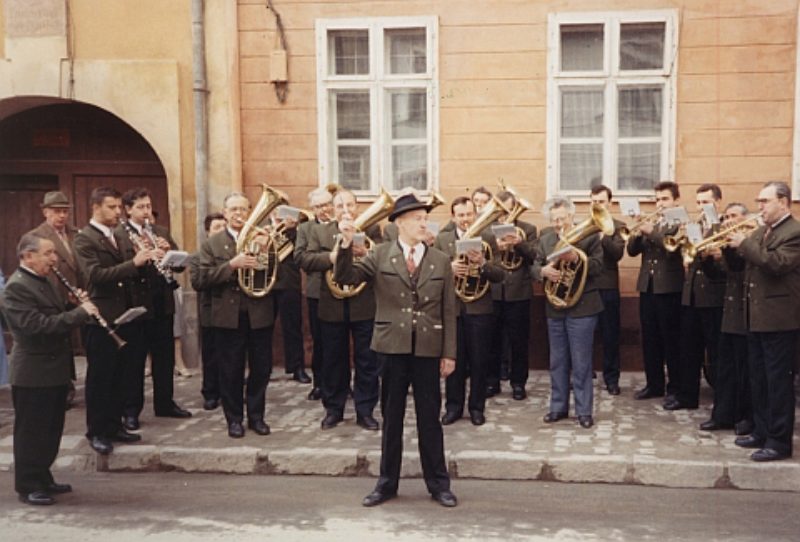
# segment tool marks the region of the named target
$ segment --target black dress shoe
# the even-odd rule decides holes
[[[442,416],[441,421],[442,425],[448,425],[452,424],[458,420],[462,417],[462,413],[457,412],[453,411],[448,411]]]
[[[490,398],[495,396],[499,394],[501,390],[499,385],[495,386],[487,386],[486,391],[486,398]]]
[[[761,448],[764,444],[764,440],[751,435],[736,438],[734,442],[735,445],[744,448]]]
[[[700,424],[699,427],[700,430],[709,431],[713,431],[729,429],[733,428],[733,424],[726,424],[717,422],[715,419],[711,418],[711,419],[705,421]]]
[[[124,429],[119,429],[117,432],[109,436],[109,440],[113,442],[117,442],[130,443],[137,442],[141,440],[141,435],[128,432]]]
[[[441,505],[445,507],[455,507],[457,504],[457,500],[455,495],[449,490],[445,490],[440,492],[431,494],[431,498],[437,502]]]
[[[307,396],[308,400],[316,401],[321,399],[321,392],[320,388],[316,387],[313,387]]]
[[[140,429],[140,425],[138,417],[132,416],[124,416],[122,422],[124,429],[131,431],[135,431]]]
[[[324,430],[331,429],[337,426],[341,422],[343,421],[343,417],[341,414],[331,413],[327,413],[323,419],[321,423],[321,428]]]
[[[524,386],[516,385],[512,387],[512,399],[517,400],[522,400],[526,399],[527,395]]]
[[[751,434],[753,430],[754,426],[753,422],[749,420],[742,420],[737,422],[734,427],[734,431],[737,436],[742,436]]]
[[[228,426],[228,433],[229,437],[234,438],[243,438],[245,434],[244,428],[240,422],[231,422]]]
[[[389,493],[380,491],[376,489],[363,498],[362,503],[363,507],[371,507],[379,505],[383,503],[396,497],[398,495],[395,493]]]
[[[774,449],[768,448],[764,448],[758,450],[751,454],[750,458],[754,461],[763,462],[786,459],[790,457],[790,454],[782,453]]]
[[[32,505],[52,505],[56,502],[54,498],[43,491],[36,491],[26,494],[19,494],[19,500],[24,503]]]
[[[593,425],[593,417],[590,415],[585,415],[583,416],[578,416],[578,421],[581,427],[587,429],[592,427]]]
[[[657,397],[661,397],[665,394],[663,391],[659,392],[648,387],[645,387],[638,391],[634,395],[635,400],[643,400]]]
[[[617,384],[608,384],[607,386],[607,390],[610,395],[615,396],[620,395],[621,391],[619,385]]]
[[[269,425],[262,420],[255,420],[257,421],[252,421],[248,423],[248,427],[252,430],[257,434],[263,436],[269,435],[271,431]]]
[[[697,405],[690,405],[681,401],[677,399],[670,401],[665,401],[663,405],[663,409],[669,411],[683,410],[684,409],[690,410],[697,409]]]
[[[203,404],[203,409],[209,411],[214,410],[219,407],[220,401],[219,399],[206,399]]]
[[[379,428],[379,424],[372,415],[366,415],[362,416],[357,416],[356,424],[366,430],[377,431]]]
[[[45,492],[49,494],[63,494],[67,493],[72,492],[72,486],[69,484],[61,484],[53,482],[45,488]]]
[[[110,454],[113,450],[113,446],[109,440],[102,437],[95,436],[90,438],[90,446],[98,453],[102,455],[106,455]]]
[[[476,426],[480,426],[486,423],[485,416],[483,412],[476,410],[472,410],[474,411],[470,411],[470,419],[472,424]]]
[[[176,405],[173,405],[172,408],[162,411],[157,411],[155,414],[156,417],[183,418],[188,418],[192,416],[191,412],[187,410],[183,409]]]
[[[292,379],[298,382],[303,384],[307,384],[311,383],[311,379],[303,368],[296,370],[293,374]]]
[[[568,413],[563,413],[549,412],[544,416],[543,421],[546,423],[553,423],[568,417]]]

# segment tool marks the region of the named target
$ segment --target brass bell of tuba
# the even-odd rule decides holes
[[[465,276],[455,276],[455,294],[466,303],[471,303],[483,297],[488,291],[490,284],[489,280],[481,278],[480,268],[468,262],[467,254],[459,254],[458,259],[469,266]],[[479,236],[483,230],[498,219],[506,210],[494,195],[491,200],[486,204],[481,212],[465,232],[463,238],[467,239]],[[482,245],[485,261],[490,262],[494,256],[490,245],[482,240]]]
[[[356,218],[353,223],[356,232],[364,232],[369,228],[390,215],[394,209],[395,201],[393,197],[381,186],[380,194],[374,203]],[[366,285],[366,281],[354,286],[348,285],[342,285],[336,282],[333,278],[333,269],[328,269],[325,274],[325,280],[332,295],[338,299],[344,299],[356,296],[362,292]],[[374,244],[370,238],[365,236],[364,238],[365,248],[371,250]],[[338,237],[335,245],[334,252],[338,251],[339,243]]]
[[[528,200],[521,198],[513,188],[502,182],[500,184],[502,189],[510,193],[514,199],[514,207],[511,209],[506,209],[507,217],[501,222],[505,224],[513,225],[522,213],[532,208],[532,204]],[[507,270],[513,271],[519,269],[523,263],[523,258],[519,255],[518,256],[513,248],[500,252],[499,264]],[[527,240],[527,235],[523,229],[517,226],[516,229],[517,236],[523,241]]]
[[[601,231],[606,236],[614,235],[614,225],[612,217],[606,209],[598,205],[592,205],[589,217],[575,226],[563,235],[555,247],[554,253],[571,245],[579,257],[576,262],[567,262],[563,260],[557,260],[556,267],[562,273],[559,281],[555,282],[545,279],[544,284],[544,293],[551,305],[558,309],[567,309],[577,304],[583,292],[588,274],[588,259],[587,254],[573,245],[594,234]]]
[[[238,283],[244,293],[250,297],[261,298],[268,294],[276,282],[279,260],[276,241],[268,230],[259,226],[277,206],[287,203],[287,198],[283,193],[262,183],[262,195],[238,235],[236,245],[236,254],[245,254],[255,256],[259,262],[256,268],[238,269]],[[259,236],[265,236],[267,240],[264,245],[255,240]]]

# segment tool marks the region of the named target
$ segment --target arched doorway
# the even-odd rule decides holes
[[[45,192],[55,190],[65,192],[75,206],[70,220],[76,228],[83,227],[89,220],[88,196],[95,187],[106,185],[112,186],[123,192],[133,187],[144,186],[151,190],[159,222],[169,227],[169,212],[166,173],[154,150],[142,136],[117,116],[92,105],[64,100],[46,102],[33,98],[15,98],[0,104],[0,266],[6,276],[17,267],[15,248],[20,236],[44,220],[39,207]]]

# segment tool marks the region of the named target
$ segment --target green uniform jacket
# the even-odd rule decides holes
[[[514,225],[522,229],[525,234],[525,240],[517,244],[513,250],[516,255],[522,258],[522,265],[515,270],[509,270],[501,266],[504,276],[502,281],[491,285],[492,299],[496,301],[524,301],[532,298],[532,277],[530,273],[530,268],[535,258],[537,239],[537,229],[534,225],[521,221],[516,221]]]
[[[213,235],[201,245],[197,267],[197,274],[192,279],[192,286],[199,291],[208,290],[211,296],[211,326],[226,329],[237,329],[239,325],[239,312],[248,313],[250,327],[254,330],[272,326],[274,322],[273,296],[269,294],[261,298],[251,298],[241,291],[238,282],[238,272],[232,269],[229,263],[237,254],[235,241],[226,229]]]
[[[603,260],[603,251],[598,233],[589,236],[574,245],[586,254],[588,267],[586,283],[582,294],[576,305],[567,309],[557,309],[548,302],[546,306],[546,316],[551,319],[576,318],[594,315],[603,311],[603,304],[595,282],[598,275],[602,272]],[[536,259],[532,268],[532,273],[536,280],[542,280],[541,269],[547,265],[547,256],[553,252],[560,238],[554,229],[550,229],[539,238]]]
[[[699,254],[687,269],[682,292],[682,306],[690,306],[701,308],[723,307],[724,299],[726,280],[725,274],[721,262],[709,257],[705,259],[703,254]],[[709,274],[709,267],[715,269]]]
[[[617,219],[613,219],[614,227],[614,233],[610,236],[603,236],[601,243],[603,251],[603,264],[602,271],[595,280],[595,284],[598,289],[619,289],[619,269],[618,264],[625,252],[625,242],[622,238],[619,232],[620,227],[625,226],[625,223]]]
[[[723,257],[717,266],[713,264],[710,258],[703,260],[704,270],[708,277],[714,279],[725,278],[725,286],[721,332],[740,335],[746,335],[747,327],[745,316],[744,285],[744,271],[745,263],[734,248],[722,248]]]
[[[66,311],[64,300],[49,280],[19,268],[11,276],[2,295],[2,308],[14,340],[10,361],[10,382],[13,386],[30,387],[42,387],[65,386],[70,382],[73,362],[72,348],[70,338],[72,329],[85,323],[91,318],[85,310],[79,307]]]
[[[294,261],[294,250],[279,264],[276,281],[274,288],[276,290],[290,290],[301,291],[301,277],[299,265]],[[296,246],[296,241],[298,229],[296,228],[285,229],[284,235]]]
[[[366,280],[373,282],[377,304],[371,349],[382,354],[410,354],[427,357],[444,357],[456,359],[456,318],[452,271],[449,256],[436,249],[428,247],[418,269],[416,305],[412,293],[411,281],[400,246],[394,242],[381,244],[360,261],[353,264],[352,252],[350,248],[341,250],[337,256],[335,279],[342,284],[357,284]],[[416,328],[416,346],[412,341],[412,332]]]
[[[749,332],[766,332],[794,330],[800,328],[800,222],[790,216],[774,228],[765,241],[763,238],[766,227],[759,228],[740,244],[739,253],[746,261],[745,276],[744,280],[747,304],[748,328]]]
[[[638,235],[630,238],[627,247],[628,254],[633,257],[641,254],[642,258],[640,270],[637,282],[637,291],[644,293],[648,291],[648,286],[652,279],[652,293],[656,294],[675,293],[683,291],[684,271],[680,250],[671,253],[664,248],[663,240],[665,234],[673,234],[678,230],[678,226],[664,227],[658,224],[650,236]]]
[[[211,310],[212,300],[211,291],[207,289],[199,289],[198,286],[200,253],[198,252],[191,256],[189,263],[190,280],[193,288],[197,293],[197,301],[199,324],[203,327],[211,327]]]
[[[298,225],[293,256],[295,262],[301,269],[304,255],[307,251],[308,245],[308,240],[311,229],[321,223],[315,220],[302,223]],[[310,272],[306,271],[306,298],[319,299],[320,295],[320,290],[322,277],[320,272]]]

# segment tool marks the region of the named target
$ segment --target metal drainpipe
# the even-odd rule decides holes
[[[196,205],[196,237],[198,248],[204,238],[204,220],[208,210],[208,148],[207,87],[204,24],[204,10],[205,0],[192,0],[191,10],[192,14],[193,79],[195,146],[195,183]]]

